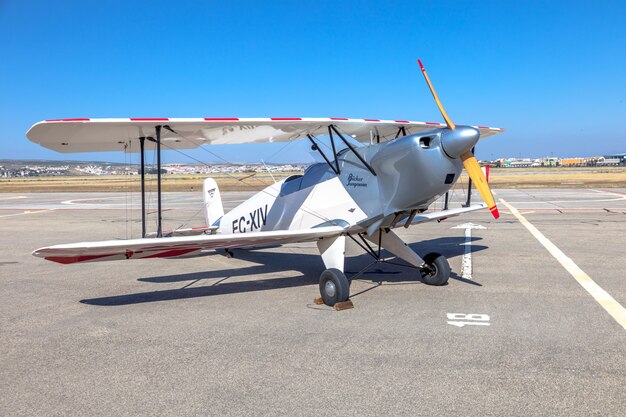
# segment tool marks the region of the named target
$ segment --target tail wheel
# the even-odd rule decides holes
[[[333,306],[339,302],[347,301],[349,297],[349,282],[344,273],[334,267],[326,270],[321,274],[319,284],[320,293],[324,303],[329,306]]]
[[[448,262],[445,256],[435,252],[427,254],[424,258],[425,264],[425,267],[422,271],[422,279],[425,284],[439,286],[446,284],[451,274],[451,270]]]

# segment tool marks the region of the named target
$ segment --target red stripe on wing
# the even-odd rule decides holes
[[[200,248],[195,247],[197,248],[181,249],[174,249],[143,257],[142,259],[155,258],[162,258],[179,256],[192,252],[197,251],[202,249]]]
[[[117,254],[108,254],[104,255],[83,255],[68,257],[57,256],[45,257],[45,259],[54,262],[62,264],[69,264],[88,261],[116,255]]]

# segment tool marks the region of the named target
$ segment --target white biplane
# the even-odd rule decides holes
[[[473,149],[479,139],[503,132],[501,128],[456,125],[449,119],[420,61],[422,72],[445,121],[441,123],[391,120],[330,118],[192,118],[70,119],[48,120],[35,124],[26,134],[29,139],[47,148],[66,153],[109,151],[133,149],[141,152],[143,226],[141,239],[72,243],[41,248],[34,251],[33,255],[63,264],[115,260],[186,257],[205,254],[207,250],[253,247],[312,241],[316,242],[325,267],[319,282],[321,298],[326,305],[332,305],[349,299],[349,281],[343,272],[346,238],[352,239],[381,262],[380,249],[384,249],[418,269],[423,282],[434,285],[446,284],[451,272],[446,258],[436,252],[419,256],[392,229],[447,218],[487,207],[497,219],[498,211],[486,180],[473,154]],[[163,237],[161,222],[160,149],[186,149],[213,144],[237,144],[292,141],[307,138],[326,162],[313,164],[301,175],[295,175],[269,186],[226,214],[223,209],[219,190],[215,181],[209,177],[203,182],[206,227],[178,230]],[[157,150],[158,194],[158,223],[156,237],[148,237],[145,226],[145,201],[144,152],[149,149]],[[485,202],[452,209],[446,206],[442,211],[426,212],[431,203],[448,192],[458,179],[464,166]],[[323,151],[319,136],[329,137],[332,150]]]

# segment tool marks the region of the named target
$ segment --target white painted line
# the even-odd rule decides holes
[[[577,198],[579,199],[561,200],[546,200],[540,203],[548,204],[567,203],[586,203],[609,202],[626,200],[626,195],[621,195],[614,193],[610,193],[610,194],[618,196],[618,198],[596,199],[588,198],[590,199],[583,199]],[[516,201],[515,204],[537,204],[537,201]]]
[[[620,200],[626,198],[626,196],[623,194],[618,193],[609,191],[599,190],[595,189],[591,189],[591,191],[593,191],[597,193],[603,193],[620,197],[622,197],[617,200]],[[594,201],[596,200],[591,200]]]
[[[581,189],[580,191],[572,194],[572,198],[567,200],[545,200],[541,202],[545,204],[570,203],[577,203],[581,202],[586,203],[607,202],[626,200],[626,194],[614,192],[600,190],[594,189]],[[593,196],[594,191],[596,193],[603,193],[618,197],[617,198],[601,199],[589,198],[585,198],[581,199],[581,194],[586,193],[586,195]],[[517,205],[522,204],[537,204],[539,201],[515,201],[514,203]],[[559,193],[562,195],[566,195],[568,193]],[[535,193],[536,196],[539,193]]]
[[[490,323],[486,322],[471,322],[453,321],[449,321],[446,323],[457,327],[463,327],[466,325],[473,325],[486,326],[490,326]]]
[[[467,325],[490,326],[489,322],[490,318],[488,314],[475,314],[451,313],[447,313],[448,324],[458,327],[463,327]]]
[[[27,198],[27,196],[11,196],[13,197],[9,197],[0,199],[0,201],[8,200],[23,199]]]
[[[512,206],[504,200],[500,198],[500,202],[508,208],[511,212],[526,228],[550,253],[576,280],[626,331],[626,309],[622,306],[609,294],[591,279],[581,268],[576,265],[572,259],[568,257],[555,245],[547,238],[543,234]]]
[[[117,199],[126,198],[126,196],[108,196],[104,197],[85,198],[81,199],[74,199],[62,201],[61,204],[67,205],[82,204],[80,203],[76,203],[79,202],[94,201],[112,199]],[[123,203],[94,203],[97,205],[121,205],[125,203]],[[89,204],[95,204],[93,203],[86,203]]]
[[[472,270],[473,270],[472,266],[471,243],[471,228],[467,228],[465,231],[465,243],[464,254],[462,259],[461,274],[462,277],[471,280],[472,278]]]
[[[483,226],[471,223],[466,223],[459,225],[455,226],[451,229],[465,229],[465,244],[464,242],[465,249],[463,257],[462,256],[461,274],[462,277],[467,279],[472,280],[472,256],[471,249],[472,243],[471,229],[485,229],[485,227]]]
[[[28,210],[21,213],[18,213],[6,215],[1,215],[0,218],[16,216],[31,214],[41,213],[44,212],[56,210],[53,208],[51,209],[40,210],[32,211]]]

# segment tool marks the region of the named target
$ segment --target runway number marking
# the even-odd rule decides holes
[[[458,327],[463,327],[467,325],[480,326],[490,326],[490,319],[489,315],[485,314],[477,314],[451,313],[447,313],[448,324]]]
[[[507,202],[500,198],[500,202],[507,207],[510,211],[520,222],[576,280],[626,331],[626,309],[622,306],[609,294],[597,284],[593,281],[591,277],[587,274],[547,238],[516,209]]]

